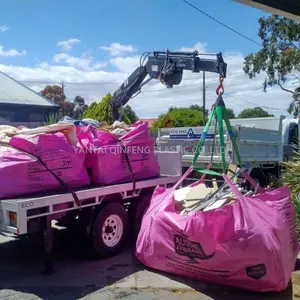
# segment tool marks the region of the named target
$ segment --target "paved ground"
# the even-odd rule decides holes
[[[250,299],[263,300],[292,300],[291,288],[282,293],[274,294],[251,293],[183,279],[165,274],[159,274],[144,268],[136,259],[130,247],[120,255],[106,260],[98,260],[90,256],[85,249],[85,242],[76,236],[71,236],[65,232],[61,231],[56,233],[55,246],[60,248],[59,255],[57,250],[55,269],[56,273],[50,276],[45,276],[41,274],[43,263],[43,257],[42,246],[38,240],[20,241],[7,236],[0,235],[0,300],[35,299],[57,300],[86,299],[95,300],[127,299],[142,300],[167,299],[176,300],[183,296],[187,300],[206,300],[210,299],[221,300],[246,300]]]

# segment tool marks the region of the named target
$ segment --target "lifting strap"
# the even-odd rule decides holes
[[[214,105],[213,106],[208,119],[200,139],[196,148],[192,163],[192,167],[194,167],[195,171],[207,174],[216,175],[222,175],[218,173],[210,170],[206,170],[195,168],[195,165],[206,139],[209,128],[214,117],[216,118],[215,130],[211,158],[211,162],[212,164],[213,154],[215,146],[216,129],[218,129],[220,144],[221,160],[223,173],[226,173],[227,165],[226,163],[224,134],[223,121],[224,120],[228,133],[233,145],[234,153],[236,156],[238,164],[242,165],[239,150],[237,145],[236,138],[233,132],[229,119],[225,104],[222,97],[224,90],[223,83],[223,79],[224,78],[220,77],[220,83],[217,89],[216,88],[216,93],[218,96]]]
[[[61,185],[67,192],[71,194],[77,206],[80,211],[82,210],[80,201],[75,191],[66,183],[56,174],[51,170],[43,160],[39,157],[26,150],[13,145],[7,144],[6,146],[13,148],[28,155],[30,157],[37,160],[41,165],[45,167],[46,170],[50,172],[50,173]]]

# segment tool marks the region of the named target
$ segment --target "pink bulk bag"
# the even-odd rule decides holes
[[[148,130],[148,123],[139,121],[128,126],[131,130],[123,135],[119,139],[110,132],[103,130],[95,130],[91,128],[81,129],[77,133],[81,144],[86,150],[86,166],[89,171],[93,183],[103,185],[108,185],[148,179],[160,176],[160,171],[159,166],[155,152],[155,142],[151,137]]]
[[[83,151],[69,143],[66,136],[61,132],[55,133],[47,133],[31,135],[17,135],[11,138],[8,146],[2,146],[0,149],[0,199],[13,197],[24,196],[36,193],[60,191],[65,189],[53,174],[59,177],[61,181],[70,188],[76,188],[89,185],[90,179],[84,165],[85,155]]]
[[[259,194],[251,197],[243,196],[229,179],[223,175],[226,182],[231,188],[235,195],[237,200],[233,203],[213,210],[193,212],[186,216],[180,214],[175,210],[174,191],[190,172],[189,169],[182,178],[174,187],[169,189],[159,186],[154,191],[149,208],[143,218],[136,244],[136,256],[142,263],[151,268],[173,274],[203,281],[256,291],[281,291],[286,289],[296,262],[299,246],[295,230],[296,220],[288,186],[285,186],[271,190],[261,189]]]

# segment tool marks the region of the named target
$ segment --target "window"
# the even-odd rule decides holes
[[[40,122],[44,121],[44,114],[40,113],[31,113],[29,116],[29,122]]]
[[[0,123],[1,121],[4,122],[9,122],[11,121],[12,113],[8,111],[0,111]]]

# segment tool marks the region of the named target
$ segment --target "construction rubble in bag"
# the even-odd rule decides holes
[[[288,186],[272,189],[261,189],[252,178],[242,170],[237,170],[231,181],[227,175],[223,175],[225,182],[221,187],[208,188],[203,182],[203,178],[189,186],[180,189],[176,189],[192,170],[191,167],[173,188],[166,188],[159,186],[154,191],[150,205],[143,218],[136,244],[136,256],[145,265],[156,270],[203,281],[256,291],[281,291],[287,288],[291,273],[294,269],[299,247],[295,229],[296,220]],[[235,178],[243,174],[253,187],[251,190],[246,190],[237,184]]]
[[[146,122],[139,121],[131,125],[127,125],[122,122],[116,121],[110,126],[105,124],[96,129],[92,126],[82,127],[77,127],[77,135],[82,146],[86,154],[86,166],[89,172],[91,179],[94,184],[107,185],[127,182],[157,177],[160,173],[159,166],[155,152],[155,145],[153,139],[149,136],[148,125]]]
[[[0,136],[1,140],[0,155],[0,199],[12,197],[25,196],[31,194],[49,191],[57,191],[67,188],[65,187],[74,188],[89,185],[90,179],[84,165],[85,159],[85,154],[79,150],[75,127],[73,124],[62,124],[58,123],[56,124],[30,129],[24,127],[20,128],[16,128],[11,126],[0,126]]]

